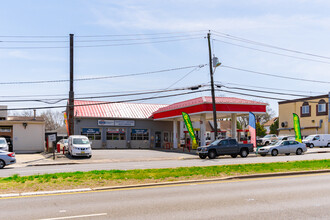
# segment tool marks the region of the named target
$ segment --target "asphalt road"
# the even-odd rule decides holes
[[[288,156],[281,156],[271,157],[273,156],[261,157],[262,156],[254,157],[241,158],[221,157],[213,160],[205,159],[206,160],[199,159],[196,155],[196,159],[178,160],[164,160],[148,161],[114,162],[85,164],[63,165],[40,166],[22,167],[13,167],[9,166],[4,168],[5,169],[0,170],[0,177],[5,177],[10,176],[14,174],[18,174],[22,176],[27,175],[50,173],[82,171],[101,170],[119,169],[123,170],[136,169],[163,168],[183,167],[202,166],[222,165],[235,164],[260,163],[279,162],[291,161],[306,160],[326,159],[330,159],[330,153],[320,153],[318,154],[292,155]]]
[[[131,189],[65,194],[0,199],[1,212],[0,219],[119,219],[236,219],[330,219],[330,174],[307,175],[238,180],[192,184],[156,187],[135,188]]]

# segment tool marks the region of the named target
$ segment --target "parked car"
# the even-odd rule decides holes
[[[289,135],[287,136],[278,136],[278,139],[277,140],[273,140],[272,143],[273,144],[277,142],[278,141],[291,140],[295,140],[295,136],[293,135]]]
[[[91,144],[89,140],[86,136],[74,135],[68,137],[68,154],[72,156],[72,157],[79,156],[86,156],[90,158],[92,157],[92,151]]]
[[[9,150],[9,147],[5,138],[4,137],[0,137],[0,150],[7,151]]]
[[[8,165],[16,163],[15,153],[6,151],[0,150],[0,169],[1,169]]]
[[[307,148],[305,144],[293,140],[289,141],[290,140],[286,140],[284,141],[279,141],[277,142],[273,145],[271,145],[259,148],[257,152],[259,154],[262,156],[266,156],[268,154],[274,156],[278,156],[276,155],[281,154],[290,155],[291,153],[295,153],[297,155],[301,155],[302,153],[307,151]]]
[[[278,140],[278,139],[277,135],[273,134],[268,134],[270,135],[265,135],[265,136],[261,138],[257,138],[256,142],[258,146],[263,146],[268,145],[277,140]]]
[[[224,139],[220,140],[217,140],[213,142],[209,145],[200,147],[197,148],[197,153],[201,159],[206,159],[204,158],[209,157],[209,159],[213,159],[218,156],[223,155],[231,155],[231,157],[236,158],[238,154],[242,157],[247,157],[249,153],[249,152],[253,152],[253,144],[238,144],[236,140],[237,139]]]
[[[306,138],[301,141],[306,144],[307,147],[313,148],[314,146],[317,147],[330,147],[330,134],[316,134],[314,135],[310,135],[306,137]]]
[[[63,147],[66,151],[68,148],[68,139],[62,139],[56,143],[60,145],[60,149],[63,150]]]

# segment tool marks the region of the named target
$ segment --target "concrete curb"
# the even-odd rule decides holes
[[[259,178],[271,177],[290,176],[300,175],[313,174],[326,173],[330,173],[330,168],[325,170],[321,170],[299,171],[290,172],[270,173],[258,174],[248,175],[234,176],[219,178],[206,179],[196,180],[190,180],[178,181],[168,182],[152,183],[142,184],[128,185],[118,186],[100,187],[92,188],[72,189],[68,190],[46,191],[28,192],[22,193],[0,194],[0,198],[19,197],[29,196],[42,195],[58,194],[65,193],[84,192],[95,191],[110,190],[114,190],[138,188],[158,186],[174,185],[189,184],[199,183],[206,182],[215,182],[233,180]]]

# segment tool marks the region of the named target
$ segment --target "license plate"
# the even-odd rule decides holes
[[[81,151],[81,154],[85,154],[85,151]]]

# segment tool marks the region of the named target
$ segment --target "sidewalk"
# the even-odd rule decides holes
[[[169,150],[161,149],[143,150],[126,149],[124,150],[93,150],[93,157],[89,159],[87,158],[72,158],[68,156],[61,153],[55,153],[55,160],[53,160],[53,153],[26,154],[16,154],[17,163],[10,166],[13,167],[39,166],[52,165],[84,164],[99,163],[133,162],[144,161],[175,160],[179,160],[200,159],[197,155],[195,150],[191,150],[189,153],[185,148],[185,152],[181,149],[173,149]],[[308,151],[304,154],[325,153],[330,153],[330,148],[308,148]],[[256,153],[250,153],[248,157],[257,157]]]

